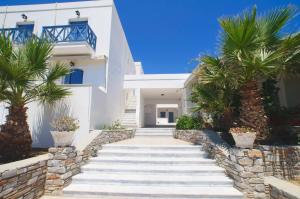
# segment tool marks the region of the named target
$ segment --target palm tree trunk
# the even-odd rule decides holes
[[[13,106],[9,107],[9,112],[6,118],[6,123],[1,126],[0,139],[0,156],[5,159],[10,160],[15,160],[24,158],[29,156],[31,149],[32,140],[27,121],[27,113],[26,115],[27,108],[23,105],[19,106]]]
[[[241,123],[245,126],[251,127],[256,130],[257,134],[257,140],[265,140],[269,135],[268,118],[265,112],[263,104],[263,99],[262,99],[260,90],[258,87],[258,82],[254,80],[248,82],[243,86],[242,86],[240,90],[241,96],[241,106],[240,119]]]
[[[226,108],[223,113],[222,117],[221,118],[221,128],[226,129],[224,130],[229,130],[233,123],[233,112],[232,108]]]

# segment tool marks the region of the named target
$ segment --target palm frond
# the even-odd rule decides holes
[[[68,74],[70,73],[70,67],[67,66],[63,64],[57,63],[52,67],[49,67],[48,71],[46,75],[45,81],[48,83],[55,81],[62,77],[63,77]]]
[[[68,89],[63,87],[62,85],[58,85],[54,83],[50,83],[41,86],[37,89],[35,95],[34,95],[36,99],[37,100],[45,104],[48,103],[48,104],[52,104],[56,101],[60,100],[71,94],[71,93]]]

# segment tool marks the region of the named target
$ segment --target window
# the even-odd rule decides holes
[[[64,80],[64,84],[82,84],[83,82],[83,70],[79,69],[72,69],[70,74],[66,75]]]
[[[166,112],[160,112],[160,118],[166,118]]]

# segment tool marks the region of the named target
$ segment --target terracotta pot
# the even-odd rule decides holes
[[[251,148],[252,150],[254,142],[256,137],[256,133],[254,132],[247,132],[243,133],[231,133],[234,139],[236,147],[243,148]]]
[[[74,134],[73,130],[72,132],[62,131],[64,132],[55,131],[51,131],[52,139],[53,137],[55,147],[60,147],[71,146],[73,142],[74,138]]]

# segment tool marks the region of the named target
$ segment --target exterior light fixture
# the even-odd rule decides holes
[[[75,12],[78,18],[80,17],[80,12],[81,11],[77,10]]]
[[[22,14],[21,17],[26,21],[28,18],[26,14]]]
[[[76,66],[74,65],[76,64],[72,61],[70,61],[69,65],[72,67]]]

